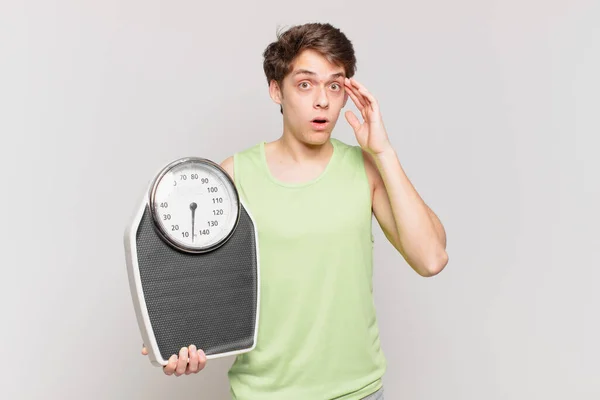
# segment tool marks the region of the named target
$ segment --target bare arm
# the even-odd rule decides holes
[[[425,203],[415,189],[404,172],[395,152],[391,147],[386,151],[374,156],[364,151],[363,155],[368,176],[373,188],[373,212],[386,237],[395,248],[399,251],[410,266],[422,276],[430,277],[437,274],[447,265],[448,257],[446,250],[446,236],[444,228],[438,217]]]
[[[372,190],[373,211],[383,231],[388,239],[416,272],[422,276],[432,276],[438,274],[446,265],[448,261],[446,250],[446,235],[441,222],[421,198],[402,169],[400,162],[390,142],[385,128],[377,99],[360,83],[352,78],[345,80],[345,92],[352,100],[360,112],[363,122],[350,110],[345,113],[346,119],[353,129],[358,142],[363,151],[363,155]]]
[[[233,158],[233,156],[229,156],[231,157],[226,158],[220,165],[230,176],[233,181],[234,177]]]

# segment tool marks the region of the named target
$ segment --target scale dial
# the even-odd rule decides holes
[[[238,193],[232,180],[224,169],[217,164],[207,159],[190,157],[175,161],[166,166],[157,176],[151,188],[150,205],[154,222],[163,238],[172,245],[180,250],[193,253],[200,253],[213,250],[223,244],[232,234],[238,223],[240,212],[240,205]]]

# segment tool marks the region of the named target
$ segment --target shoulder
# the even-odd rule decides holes
[[[338,139],[332,138],[331,141],[335,145],[336,149],[342,156],[351,158],[355,161],[361,164],[365,163],[365,168],[373,168],[373,161],[369,154],[362,149],[358,144],[350,144],[342,141]]]
[[[234,175],[234,156],[232,155],[223,160],[220,164],[221,167],[228,173],[232,180],[235,180]]]
[[[332,137],[332,141],[336,146],[336,150],[339,150],[342,154],[346,156],[351,157],[356,161],[364,165],[365,170],[370,179],[375,177],[379,174],[377,166],[374,160],[372,155],[365,151],[358,145],[354,145],[346,143],[338,139],[333,139]]]
[[[228,173],[231,178],[235,181],[235,175],[236,165],[239,161],[240,157],[252,159],[253,158],[260,157],[261,142],[254,145],[243,149],[224,159],[219,165]]]
[[[345,142],[339,139],[333,138],[329,139],[334,146],[337,152],[344,154],[356,154],[357,150],[361,148],[357,145],[353,145]]]
[[[332,140],[336,146],[336,149],[346,157],[351,157],[355,163],[361,165],[365,172],[372,192],[383,183],[383,181],[376,163],[372,155],[362,149],[358,144],[354,145],[341,141],[341,140],[332,138]]]

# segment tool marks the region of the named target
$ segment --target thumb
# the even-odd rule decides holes
[[[356,133],[360,127],[360,122],[356,116],[352,111],[345,111],[345,116],[348,122],[354,130]]]

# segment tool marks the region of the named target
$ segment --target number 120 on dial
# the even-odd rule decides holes
[[[227,173],[217,164],[205,159],[197,158],[186,158],[174,162],[167,166],[158,175],[151,189],[150,204],[154,221],[163,237],[173,245],[181,250],[189,252],[206,252],[214,249],[223,243],[230,237],[238,222],[240,209],[238,194],[233,182]]]

